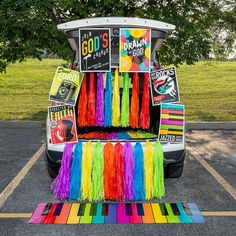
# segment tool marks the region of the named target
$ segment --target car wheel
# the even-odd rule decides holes
[[[45,157],[46,167],[49,175],[52,179],[56,178],[59,172],[60,166],[60,164],[55,163],[51,162],[47,153],[46,154],[46,159]]]
[[[182,175],[184,164],[180,165],[172,165],[170,164],[166,166],[164,171],[165,177],[166,178],[178,178]]]

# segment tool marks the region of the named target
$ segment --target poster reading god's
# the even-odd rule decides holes
[[[78,141],[76,127],[75,114],[74,107],[69,105],[64,105],[60,106],[53,106],[48,108],[49,122],[50,129],[51,139],[52,144],[71,143],[76,142]]]
[[[75,105],[82,81],[83,77],[83,73],[68,69],[69,68],[58,67],[55,74],[51,88],[49,96],[49,100],[68,104]]]
[[[110,36],[110,29],[103,28],[99,29],[99,28],[94,29],[90,28],[91,29],[80,29],[79,32],[80,62],[80,71],[83,72],[89,72],[93,71],[94,72],[99,71],[101,72],[110,71],[111,67],[111,59]]]
[[[173,103],[178,102],[180,101],[179,94],[178,84],[177,79],[175,66],[170,68],[157,70],[150,73],[150,85],[151,91],[152,105],[154,106],[158,105],[162,102],[163,103]]]
[[[151,30],[149,29],[124,28],[123,28],[121,29],[120,30],[120,71],[123,72],[149,72],[150,64],[151,42]]]

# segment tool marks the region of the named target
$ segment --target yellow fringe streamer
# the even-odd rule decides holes
[[[118,69],[116,69],[115,72],[114,82],[113,86],[113,90],[112,107],[112,126],[114,126],[116,127],[120,125],[120,100],[119,83],[119,76]]]
[[[91,177],[92,165],[92,142],[90,141],[88,141],[84,146],[82,160],[82,177],[81,184],[82,200],[87,200],[92,201],[92,181]]]
[[[147,140],[146,142],[146,146],[144,154],[144,166],[145,184],[146,196],[146,200],[150,200],[153,196],[153,153],[153,148],[151,143]]]

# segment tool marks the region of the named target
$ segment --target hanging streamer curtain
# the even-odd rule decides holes
[[[97,90],[96,107],[96,125],[99,126],[104,126],[104,91],[103,78],[103,74],[100,72],[98,76],[97,83]]]
[[[144,167],[145,183],[146,195],[146,199],[149,200],[153,197],[153,149],[152,144],[148,141],[146,141],[146,146],[144,154]]]
[[[126,127],[129,126],[129,83],[129,75],[128,73],[124,73],[123,82],[123,92],[122,97],[121,120],[121,125],[122,127]]]
[[[165,193],[164,178],[163,161],[163,151],[162,146],[158,140],[157,140],[154,146],[154,185],[154,197],[161,198],[163,197]]]
[[[81,184],[82,200],[87,200],[92,201],[92,182],[91,178],[92,164],[92,143],[93,142],[89,141],[88,142],[84,144],[84,147],[82,159],[82,177]]]
[[[71,159],[73,151],[73,144],[69,144],[71,143],[65,145],[64,151],[63,153],[61,165],[58,176],[55,178],[51,185],[51,188],[54,193],[54,197],[57,198],[62,199],[67,198],[69,197],[70,185],[70,167]]]
[[[133,77],[132,90],[131,102],[130,115],[130,126],[133,128],[138,128],[139,124],[138,125],[139,119],[139,80],[138,73],[134,73]]]
[[[134,163],[134,159],[133,150],[132,146],[130,142],[126,141],[124,145],[124,163],[125,181],[125,200],[132,200],[133,198],[133,187]]]
[[[104,111],[105,109],[104,121],[104,125],[105,127],[109,127],[112,126],[112,74],[113,73],[109,72],[107,74],[106,82],[105,99],[105,104]]]
[[[93,158],[93,162],[92,179],[92,190],[93,200],[98,201],[103,199],[103,147],[101,142],[99,141],[98,141],[95,146],[93,150],[93,155],[92,153]]]
[[[149,75],[148,73],[144,73],[143,93],[142,98],[142,104],[140,116],[140,127],[144,129],[148,129],[150,126],[150,106],[150,102],[149,85]]]
[[[91,72],[90,75],[89,87],[88,96],[88,102],[87,119],[87,125],[90,126],[95,126],[95,105],[96,107],[95,100],[95,77],[93,72]]]
[[[87,126],[87,116],[86,118],[87,110],[87,94],[86,87],[87,75],[85,72],[84,75],[81,87],[78,103],[78,111],[77,122],[78,126],[82,127]]]
[[[115,70],[114,82],[113,89],[112,106],[112,124],[114,127],[118,127],[120,124],[120,100],[119,83],[119,76],[118,69]]]
[[[76,146],[73,154],[73,158],[71,166],[71,170],[70,187],[70,194],[69,199],[74,200],[82,199],[81,198],[81,189],[80,191],[81,186],[81,182],[82,164],[82,142],[78,142]]]

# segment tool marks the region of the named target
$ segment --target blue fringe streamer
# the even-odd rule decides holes
[[[106,83],[105,98],[105,104],[104,108],[105,112],[104,119],[104,125],[105,127],[109,127],[112,126],[112,80],[111,82],[112,77],[112,73],[110,72],[108,72],[107,75]]]
[[[137,142],[134,147],[134,179],[133,181],[134,187],[133,186],[134,191],[134,200],[140,201],[141,200],[145,200],[145,194],[144,177],[144,173],[143,152],[142,145],[138,142]]]
[[[119,132],[117,133],[118,139],[130,139],[131,138],[128,134],[127,132]]]
[[[82,154],[82,142],[78,142],[76,146],[74,151],[72,164],[71,167],[71,171],[70,192],[69,199],[73,200],[77,200],[81,198],[81,178]]]

